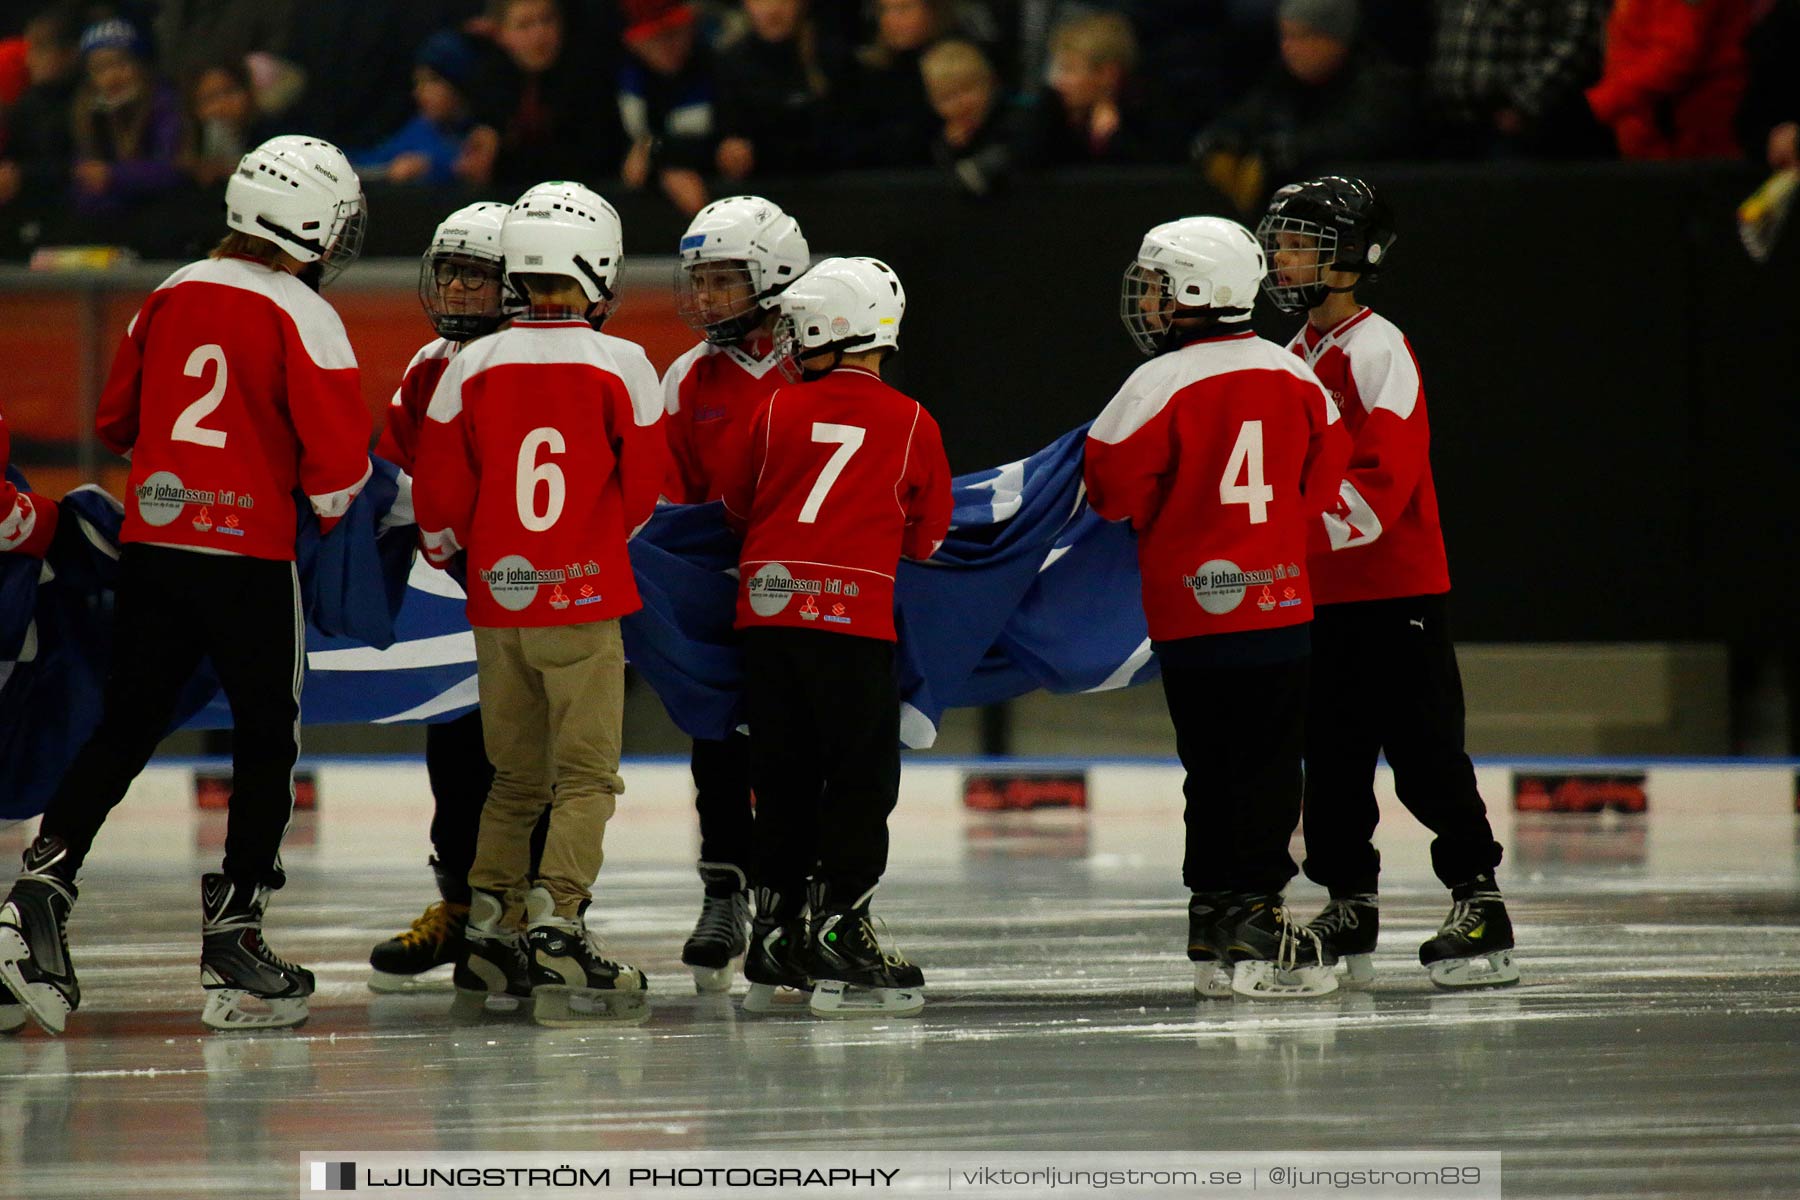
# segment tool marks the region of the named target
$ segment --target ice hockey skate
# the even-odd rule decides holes
[[[270,889],[242,887],[221,874],[210,873],[202,877],[203,937],[200,977],[208,995],[201,1021],[217,1031],[295,1027],[309,1019],[308,997],[314,992],[315,980],[310,971],[283,960],[270,951],[263,940],[262,925]]]
[[[808,975],[808,949],[804,899],[786,897],[768,888],[757,889],[757,916],[752,926],[743,969],[750,986],[741,1005],[747,1013],[764,1015],[789,1006],[789,1000],[806,1001],[814,986]]]
[[[513,1016],[528,1013],[531,994],[530,961],[523,932],[503,926],[504,900],[496,894],[477,889],[472,892],[469,917],[465,929],[463,950],[451,977],[455,993],[451,1010],[453,1019],[478,1020],[488,1015]]]
[[[446,990],[452,985],[442,968],[454,966],[461,954],[470,906],[450,900],[451,890],[436,858],[429,860],[443,899],[429,906],[406,930],[372,948],[369,959],[372,970],[368,983],[369,990],[382,994]]]
[[[1514,934],[1504,903],[1493,875],[1483,875],[1452,890],[1453,907],[1437,935],[1420,946],[1420,959],[1434,984],[1447,990],[1507,986],[1518,983],[1521,975],[1513,960]]]
[[[12,1033],[23,1026],[26,1015],[52,1034],[62,1034],[69,1014],[79,1007],[80,989],[68,951],[66,932],[67,917],[78,889],[53,869],[66,855],[66,849],[59,839],[39,837],[24,853],[24,869],[0,909],[0,992],[0,1028]]]
[[[704,994],[726,992],[730,989],[732,960],[747,951],[747,932],[750,922],[750,901],[744,871],[730,864],[700,862],[697,867],[704,886],[703,909],[693,932],[682,948],[681,960],[693,973],[697,992]]]
[[[925,1005],[923,972],[898,953],[887,953],[880,947],[868,909],[874,887],[850,902],[815,883],[811,893],[812,918],[810,944],[814,990],[808,1006],[815,1015],[830,1018],[917,1015]]]
[[[1319,936],[1309,928],[1297,923],[1276,894],[1246,896],[1228,947],[1234,962],[1232,989],[1237,995],[1253,999],[1286,999],[1322,996],[1337,991],[1338,983],[1334,970],[1323,962]]]
[[[534,1013],[537,1024],[556,1027],[575,1027],[601,1022],[640,1022],[650,1016],[645,974],[633,967],[607,958],[600,941],[585,924],[588,902],[583,902],[575,918],[556,917],[554,901],[547,890],[535,887],[527,895],[527,934]]]
[[[1233,967],[1228,952],[1229,936],[1235,915],[1236,906],[1233,894],[1222,892],[1194,892],[1190,899],[1189,907],[1188,958],[1196,965],[1195,991],[1198,998],[1227,999],[1232,996]]]
[[[1307,926],[1320,940],[1323,961],[1328,965],[1344,964],[1341,983],[1347,987],[1367,987],[1374,979],[1372,956],[1378,939],[1379,911],[1377,895],[1372,892],[1331,897],[1321,912]]]

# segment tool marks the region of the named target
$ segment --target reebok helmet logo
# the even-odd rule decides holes
[[[338,176],[323,166],[315,163],[313,169],[335,184],[339,182]]]

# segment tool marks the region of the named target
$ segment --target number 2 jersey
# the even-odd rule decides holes
[[[1090,505],[1104,519],[1129,519],[1137,532],[1142,598],[1150,635],[1156,641],[1283,628],[1311,620],[1312,602],[1306,570],[1307,534],[1341,475],[1350,448],[1334,406],[1310,369],[1281,347],[1246,330],[1199,338],[1139,366],[1090,428],[1084,471]]]
[[[414,503],[427,559],[442,567],[463,548],[468,552],[467,614],[472,625],[493,628],[579,624],[623,616],[641,607],[625,543],[652,516],[666,473],[667,453],[661,428],[662,398],[656,372],[637,344],[594,331],[584,320],[519,319],[507,328],[466,345],[451,358],[430,401],[415,463]]]
[[[779,387],[752,419],[746,451],[726,479],[722,497],[730,522],[745,530],[736,625],[741,629],[776,626],[814,629],[894,641],[894,578],[901,557],[924,560],[937,551],[948,530],[952,509],[950,473],[938,426],[922,406],[865,370],[843,366],[814,381]]]
[[[1393,324],[1367,308],[1324,333],[1307,323],[1288,346],[1310,365],[1336,401],[1354,444],[1346,474],[1311,535],[1313,583],[1316,603],[1325,604],[1442,594],[1451,588],[1429,455],[1429,427],[1419,369],[1408,342]]]
[[[297,518],[294,493],[301,491],[327,531],[342,516],[369,477],[370,418],[362,400],[356,362],[341,321],[331,306],[296,277],[248,259],[204,259],[176,271],[145,300],[120,344],[99,403],[95,432],[109,449],[132,457],[121,541],[159,544],[273,560],[293,560]]]

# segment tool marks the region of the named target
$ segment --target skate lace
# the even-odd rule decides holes
[[[911,966],[910,961],[895,944],[891,950],[887,947],[892,941],[887,925],[881,919],[865,916],[861,922],[862,933],[869,945],[876,949],[885,964],[895,968]],[[879,937],[874,922],[880,922]]]
[[[408,930],[402,933],[398,940],[408,948],[424,944],[439,945],[449,938],[452,918],[444,902],[437,902],[427,908],[422,915],[414,920]]]
[[[729,943],[734,941],[743,925],[749,919],[748,900],[741,892],[726,896],[706,896],[703,900],[702,914],[695,930],[695,936],[703,940],[715,939]]]
[[[1475,892],[1465,899],[1453,900],[1452,910],[1439,932],[1439,936],[1454,935],[1466,935],[1486,919],[1484,904],[1500,901],[1498,892]]]
[[[1315,932],[1328,936],[1359,928],[1360,918],[1356,904],[1349,899],[1329,899],[1325,908],[1309,925]]]
[[[1276,920],[1281,928],[1277,954],[1277,966],[1283,970],[1294,970],[1298,964],[1300,947],[1303,941],[1311,943],[1313,962],[1324,961],[1323,949],[1319,934],[1309,926],[1297,924],[1286,906],[1275,909]]]
[[[288,974],[299,974],[302,968],[274,953],[265,942],[259,929],[249,929],[244,931],[242,942],[251,953],[266,964]]]

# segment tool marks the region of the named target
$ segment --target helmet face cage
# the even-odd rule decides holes
[[[1135,261],[1126,268],[1122,279],[1120,295],[1120,318],[1139,350],[1147,357],[1154,357],[1169,346],[1174,329],[1175,304],[1171,279],[1164,271],[1146,267]]]
[[[1325,275],[1336,267],[1340,236],[1335,228],[1302,218],[1270,214],[1258,226],[1257,234],[1269,263],[1269,270],[1262,282],[1263,291],[1280,311],[1292,314],[1306,311],[1324,302],[1330,291]]]
[[[743,260],[715,259],[676,264],[677,313],[689,327],[714,345],[734,345],[740,342],[762,322],[765,314],[757,284],[757,271]]]
[[[322,289],[361,257],[366,229],[366,208],[363,196],[359,193],[354,200],[339,203],[337,212],[325,250],[320,259],[319,285]]]
[[[773,342],[777,368],[788,383],[801,383],[808,377],[799,360],[804,351],[800,342],[797,323],[793,315],[783,314],[778,319],[773,330]]]
[[[508,314],[511,293],[504,280],[501,262],[468,252],[435,249],[422,256],[418,289],[422,306],[440,337],[462,343],[492,332]]]

